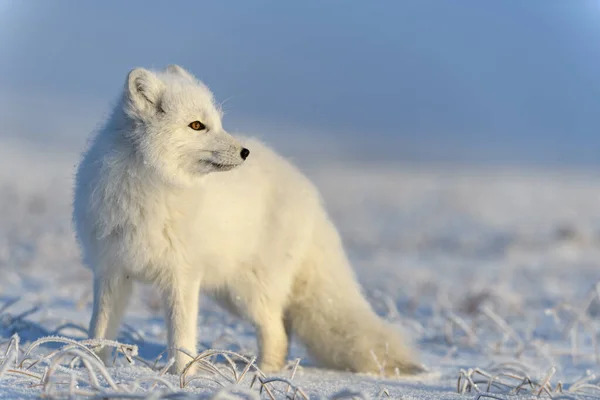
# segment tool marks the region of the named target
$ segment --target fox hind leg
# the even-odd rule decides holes
[[[281,302],[271,298],[264,293],[259,291],[249,295],[245,304],[245,312],[255,327],[256,328],[259,354],[259,367],[264,372],[273,372],[280,371],[285,365],[289,348],[289,340],[288,338],[290,326],[284,320],[284,310]]]
[[[289,341],[286,332],[282,316],[277,312],[263,315],[255,321],[257,332],[259,351],[259,367],[265,372],[276,372],[281,370],[285,365],[288,352]]]

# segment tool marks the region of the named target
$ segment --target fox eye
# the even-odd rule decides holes
[[[188,126],[192,129],[198,131],[200,131],[206,129],[206,127],[202,122],[198,121],[192,121]]]

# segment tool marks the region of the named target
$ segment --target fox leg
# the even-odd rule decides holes
[[[233,314],[239,317],[245,317],[253,323],[257,332],[257,336],[259,351],[259,357],[260,369],[266,372],[270,372],[279,371],[285,364],[286,356],[289,350],[289,338],[291,334],[291,320],[282,316],[281,310],[274,306],[273,302],[265,298],[265,296],[258,296],[254,294],[243,296],[241,292],[219,292],[212,295],[218,303]]]
[[[168,347],[169,359],[174,358],[175,362],[169,371],[174,374],[181,374],[187,365],[193,359],[184,352],[190,353],[192,357],[196,357],[197,329],[199,298],[200,280],[196,279],[181,279],[171,283],[167,289],[163,293],[165,305],[166,321],[168,337]],[[188,373],[193,374],[196,369],[192,367]]]
[[[273,292],[267,293],[263,291],[249,290],[244,293],[240,293],[242,304],[246,315],[256,328],[259,353],[259,368],[265,372],[273,372],[280,371],[285,365],[288,352],[288,334],[289,324],[284,323],[284,314],[283,303]]]
[[[257,335],[259,351],[259,367],[265,372],[274,372],[279,371],[285,366],[288,350],[288,336],[285,329],[283,317],[281,312],[270,310],[265,310],[255,316],[254,321],[257,331]]]
[[[90,323],[89,334],[90,338],[95,339],[105,339],[112,340],[116,339],[121,321],[132,290],[132,280],[127,276],[119,274],[113,274],[111,275],[98,275],[94,276],[93,290],[93,309]],[[98,351],[98,354],[105,364],[109,362],[112,349],[109,347],[104,347]]]

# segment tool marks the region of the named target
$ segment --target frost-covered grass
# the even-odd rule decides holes
[[[115,365],[103,366],[90,350],[101,343],[86,340],[91,304],[91,276],[81,265],[70,225],[70,200],[72,172],[78,156],[71,153],[49,155],[5,142],[0,148],[0,398],[33,398],[43,394],[51,397],[134,398],[150,396],[169,398],[303,399],[308,398],[454,399],[495,398],[600,398],[600,292],[600,177],[590,172],[482,169],[410,168],[405,166],[310,162],[306,170],[321,189],[328,208],[342,234],[353,264],[368,296],[378,313],[398,326],[411,338],[429,372],[417,377],[387,378],[317,369],[297,342],[292,343],[289,366],[274,377],[265,375],[255,366],[256,346],[253,327],[221,310],[209,299],[201,299],[199,375],[173,376],[165,372],[169,364],[164,353],[166,338],[159,300],[153,288],[138,286],[117,342],[103,343],[115,349]]]

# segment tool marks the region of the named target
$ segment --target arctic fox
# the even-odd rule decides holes
[[[394,374],[420,372],[421,368],[398,332],[377,316],[363,296],[346,257],[339,235],[324,209],[318,191],[298,170],[258,141],[235,139],[223,129],[220,110],[208,88],[183,68],[172,64],[161,72],[135,68],[127,76],[123,94],[105,125],[94,137],[77,170],[73,209],[73,221],[85,263],[93,270],[93,308],[89,332],[92,338],[115,339],[135,279],[150,283],[160,289],[165,305],[169,355],[175,359],[171,372],[180,374],[196,353],[199,290],[210,293],[229,310],[253,323],[257,331],[260,369],[271,373],[285,366],[291,332],[296,334],[319,364],[325,367],[360,372]],[[99,350],[100,355],[106,362],[109,355],[106,350]]]

